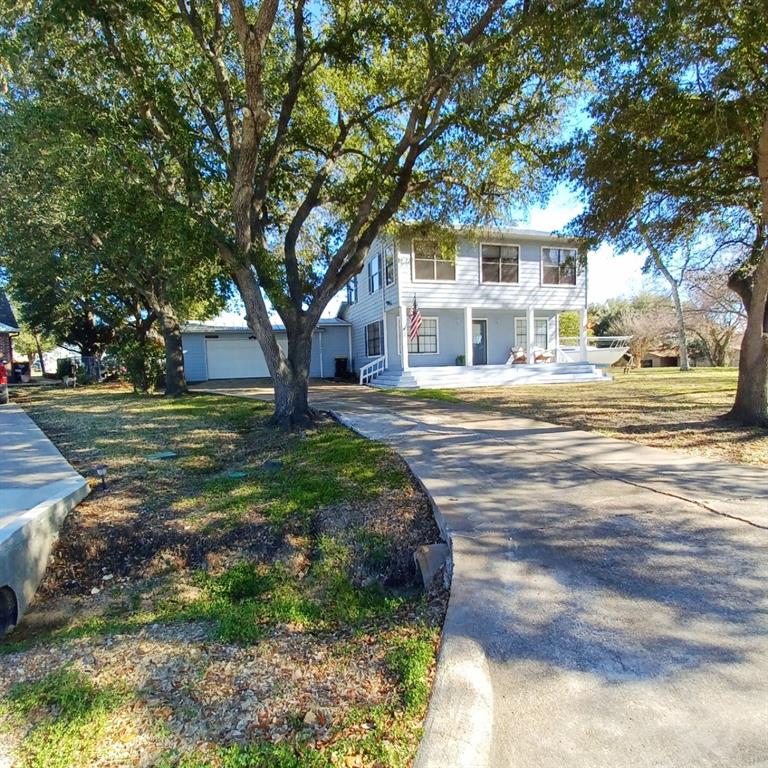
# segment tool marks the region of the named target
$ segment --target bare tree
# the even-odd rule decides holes
[[[746,316],[741,300],[728,286],[729,270],[714,271],[695,271],[686,277],[686,286],[689,302],[685,310],[687,327],[700,343],[712,366],[721,367],[728,364],[728,351],[734,341],[745,328]]]
[[[638,367],[653,349],[666,344],[677,328],[673,309],[666,297],[643,295],[637,298],[628,306],[622,309],[611,323],[609,331],[615,335],[631,336],[630,351]]]

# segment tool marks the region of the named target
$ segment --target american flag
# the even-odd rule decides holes
[[[420,310],[418,309],[415,296],[410,316],[408,335],[410,341],[414,341],[417,339],[422,323],[422,316]]]

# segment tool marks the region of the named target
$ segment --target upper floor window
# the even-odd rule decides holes
[[[549,285],[576,285],[577,259],[577,251],[573,248],[561,248],[543,247],[542,252],[542,284]]]
[[[488,244],[482,244],[481,249],[481,283],[519,283],[519,247],[514,245],[508,246]]]
[[[428,240],[413,240],[414,280],[437,280],[456,281],[456,267],[455,260],[447,258],[441,253],[437,242]]]
[[[377,321],[366,326],[365,331],[365,348],[367,357],[380,357],[383,353],[383,321]]]
[[[385,285],[389,286],[395,283],[396,276],[395,265],[395,249],[393,244],[389,244],[385,250]]]
[[[348,281],[347,286],[347,302],[351,305],[356,303],[358,299],[358,286],[357,277],[355,276]]]
[[[381,254],[377,253],[368,263],[368,285],[369,295],[377,291],[381,288]]]

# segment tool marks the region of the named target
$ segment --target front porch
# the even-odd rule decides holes
[[[378,388],[425,389],[517,386],[536,384],[545,384],[610,381],[611,377],[606,375],[602,370],[589,363],[540,363],[534,364],[467,366],[419,366],[405,370],[386,370],[371,380],[370,385]]]
[[[383,321],[383,353],[360,369],[360,382],[379,387],[410,388],[481,387],[610,380],[603,372],[586,360],[586,310],[582,311],[582,333],[578,347],[566,354],[560,347],[559,310],[532,308],[519,309],[426,307],[422,309],[422,325],[417,339],[410,339],[408,334],[410,307],[403,306],[386,311]]]

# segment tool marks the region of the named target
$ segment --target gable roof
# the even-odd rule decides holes
[[[18,325],[9,301],[4,291],[0,290],[0,331],[10,333],[15,333],[19,331]]]

